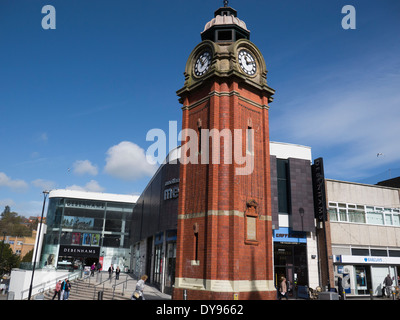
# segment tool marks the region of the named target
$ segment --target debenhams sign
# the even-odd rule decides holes
[[[164,200],[174,199],[178,198],[179,194],[179,186],[173,186],[166,188],[164,191]],[[175,178],[173,179],[168,181],[164,184],[166,187],[171,185],[178,184],[179,184],[180,179],[179,178]]]
[[[69,246],[61,245],[60,248],[59,252],[59,256],[64,256],[83,257],[99,257],[99,251],[100,247],[73,246]]]

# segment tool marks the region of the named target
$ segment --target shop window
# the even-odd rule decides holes
[[[106,220],[105,225],[105,231],[111,231],[120,232],[124,230],[121,230],[122,226],[122,220]]]
[[[400,250],[389,250],[389,256],[392,257],[400,257]]]
[[[359,248],[353,248],[351,249],[352,255],[357,256],[367,256],[371,255],[369,253],[369,249]]]
[[[371,249],[371,256],[387,256],[387,250],[377,249]]]
[[[103,241],[103,246],[106,247],[120,247],[121,239],[122,236],[118,235],[105,235]]]

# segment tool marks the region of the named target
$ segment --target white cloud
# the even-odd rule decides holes
[[[73,171],[75,174],[82,175],[87,174],[95,176],[98,174],[98,170],[97,166],[93,165],[89,160],[78,160],[74,162],[73,167]]]
[[[67,186],[66,189],[81,191],[98,192],[102,192],[106,189],[102,187],[101,187],[97,181],[93,180],[90,180],[84,187],[76,185]]]
[[[37,179],[33,181],[32,182],[32,183],[34,186],[39,188],[43,190],[50,190],[55,188],[55,182],[49,180]]]
[[[115,177],[125,180],[134,180],[146,176],[152,176],[155,172],[157,168],[156,166],[149,163],[146,159],[145,151],[137,145],[128,141],[123,141],[118,144],[108,149],[105,168],[104,167],[105,172]]]
[[[14,180],[7,176],[5,173],[1,172],[0,173],[0,187],[7,187],[13,190],[13,191],[20,192],[26,191],[28,188],[28,184],[23,180]]]

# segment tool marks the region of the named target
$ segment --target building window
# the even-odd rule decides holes
[[[369,250],[369,249],[356,248],[352,248],[351,251],[353,256],[368,256],[370,255]]]
[[[329,209],[328,207],[329,217],[330,221],[335,222],[346,222],[366,224],[377,225],[396,226],[400,226],[400,209],[396,208],[388,208],[369,206],[352,204],[329,202]]]
[[[284,159],[277,159],[277,176],[278,198],[278,209],[279,213],[289,213],[289,199],[288,176],[288,160]]]

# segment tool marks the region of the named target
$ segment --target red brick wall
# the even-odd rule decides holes
[[[183,97],[183,128],[197,129],[199,118],[203,129],[230,129],[232,133],[234,129],[243,129],[242,145],[243,157],[246,153],[246,130],[250,122],[255,132],[254,137],[254,171],[249,175],[236,175],[234,170],[238,167],[232,154],[233,164],[223,164],[224,147],[220,151],[221,164],[181,164],[180,173],[180,190],[178,216],[177,254],[176,265],[176,277],[221,280],[273,280],[271,208],[268,110],[257,107],[238,97],[240,96],[261,105],[267,105],[267,98],[249,87],[240,86],[235,80],[227,82],[211,82]],[[247,209],[246,202],[252,199],[257,202],[257,242],[253,244],[246,243],[246,228],[245,219],[242,215]],[[233,299],[233,293],[214,292],[201,290],[188,290],[188,299]],[[274,299],[277,293],[273,290],[262,292],[239,292],[239,299]],[[196,239],[193,229],[194,223],[198,223],[198,257],[199,265],[192,265],[190,260],[195,260],[196,248]],[[223,95],[211,95],[209,99],[189,110],[185,108],[198,101],[214,91]],[[206,215],[212,210],[234,212],[239,214],[227,215]],[[183,289],[175,288],[174,299],[182,299]],[[187,219],[179,219],[179,215],[199,214],[203,216]]]

